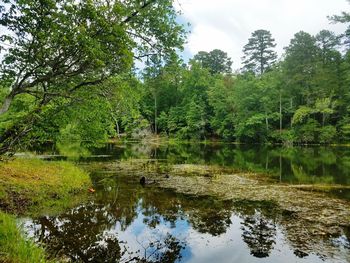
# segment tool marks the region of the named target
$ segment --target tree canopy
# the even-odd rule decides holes
[[[45,104],[52,98],[57,96],[66,97],[77,90],[87,86],[98,84],[110,76],[129,71],[133,64],[133,59],[142,57],[154,53],[161,53],[166,54],[183,43],[183,29],[175,21],[176,13],[172,6],[172,1],[165,0],[159,1],[77,1],[69,0],[55,1],[51,0],[39,1],[6,1],[0,10],[0,24],[7,29],[8,33],[1,35],[1,41],[6,42],[12,47],[7,50],[0,69],[0,77],[2,85],[9,85],[11,89],[1,109],[0,113],[6,112],[15,96],[24,93],[29,94],[37,98],[41,104]]]
[[[232,69],[231,70],[232,63],[231,58],[228,57],[227,53],[223,51],[218,49],[215,49],[209,52],[201,51],[196,54],[193,59],[195,61],[201,64],[202,67],[207,68],[210,72],[212,74],[227,73],[231,73]]]
[[[269,31],[260,29],[253,32],[247,43],[243,49],[244,56],[243,58],[244,70],[249,71],[260,74],[262,74],[273,65],[277,57],[277,55],[274,49],[276,45],[275,41],[272,37],[271,33]]]
[[[185,140],[203,140],[210,139],[259,143],[267,142],[293,144],[345,142],[350,141],[350,93],[348,89],[350,82],[350,53],[346,33],[338,35],[328,30],[322,30],[314,35],[301,31],[296,33],[278,60],[274,49],[276,45],[269,30],[255,30],[244,47],[243,71],[232,73],[232,60],[225,51],[217,49],[208,52],[200,51],[186,63],[177,52],[185,41],[185,30],[176,21],[177,12],[172,6],[172,1],[74,1],[70,0],[54,1],[6,1],[2,3],[0,24],[7,29],[1,37],[2,48],[4,52],[0,75],[0,102],[2,106],[0,117],[0,141],[2,151],[19,147],[35,147],[49,142],[58,145],[63,149],[68,144],[70,148],[89,147],[105,142],[109,138],[126,136],[136,138],[158,135]],[[348,13],[332,17],[335,22],[349,23]],[[134,67],[135,60],[144,58],[144,68],[137,72]]]

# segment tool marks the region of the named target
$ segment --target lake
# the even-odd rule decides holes
[[[89,171],[96,191],[87,199],[75,207],[54,215],[44,215],[33,218],[20,218],[26,234],[37,242],[43,243],[51,255],[63,257],[69,261],[92,262],[283,262],[350,262],[350,219],[345,208],[349,207],[350,165],[350,147],[297,147],[289,148],[266,146],[255,146],[224,144],[151,144],[131,143],[122,145],[113,144],[91,151],[91,155],[76,159],[77,163]],[[166,187],[161,183],[141,185],[139,181],[142,175],[151,176],[160,182],[177,177],[177,180],[196,180],[196,176],[208,181],[208,185],[218,183],[212,178],[209,170],[199,175],[182,177],[172,173],[174,167],[188,167],[183,165],[189,165],[229,169],[228,178],[241,173],[254,173],[254,178],[247,182],[256,182],[256,176],[262,177],[264,186],[276,189],[283,187],[298,187],[290,191],[302,199],[308,198],[313,202],[325,201],[325,205],[334,221],[316,221],[305,216],[313,205],[298,201],[292,202],[291,208],[282,202],[276,202],[269,198],[258,198],[251,194],[252,188],[246,188],[250,193],[232,198],[222,195],[206,194],[205,188],[198,192],[184,191],[178,188]],[[310,186],[327,185],[327,191],[320,193]],[[131,166],[125,170],[120,164],[131,160]],[[45,151],[45,157],[57,159],[67,157],[50,155]],[[334,210],[326,205],[333,202]],[[300,191],[299,186],[309,186]],[[339,226],[333,223],[339,219]]]

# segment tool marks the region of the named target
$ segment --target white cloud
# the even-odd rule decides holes
[[[215,48],[219,48],[228,53],[234,62],[233,68],[238,68],[241,66],[242,48],[247,42],[252,32],[258,29],[265,29],[271,32],[276,41],[279,55],[283,54],[283,48],[288,45],[290,40],[296,32],[302,30],[316,35],[321,29],[328,29],[341,34],[345,29],[345,25],[339,24],[331,24],[327,16],[339,13],[350,9],[350,4],[345,0],[239,0],[178,0],[179,5],[178,7],[183,13],[182,17],[186,21],[191,23],[191,32],[188,37],[188,42],[185,47],[186,51],[193,55],[200,51],[210,51]]]

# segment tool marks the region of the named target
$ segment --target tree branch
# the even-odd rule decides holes
[[[146,1],[139,9],[135,11],[126,18],[123,20],[121,24],[125,24],[127,23],[139,14],[141,10],[145,9],[146,7],[150,5],[157,0],[149,0],[151,1]]]
[[[100,77],[102,78],[93,81],[89,81],[83,82],[77,85],[68,91],[73,92],[84,86],[88,86],[95,85],[99,84],[103,82],[105,78],[104,77]]]

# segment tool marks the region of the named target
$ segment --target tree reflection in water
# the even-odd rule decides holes
[[[182,195],[158,189],[143,188],[138,185],[116,178],[113,185],[111,181],[103,179],[104,182],[95,183],[97,190],[94,200],[70,210],[57,216],[43,216],[28,222],[25,228],[36,241],[44,244],[51,255],[66,258],[72,261],[96,262],[175,262],[181,259],[181,252],[186,246],[186,239],[176,230],[177,224],[187,222],[200,233],[208,233],[215,236],[225,233],[231,223],[232,201],[220,201],[210,197],[199,197]],[[133,224],[133,228],[139,228],[137,221],[142,218],[142,229],[148,229],[145,235],[135,235],[127,240],[120,238],[120,234],[130,231],[137,231],[128,229]],[[163,225],[169,225],[164,233]],[[170,233],[173,229],[175,233]]]
[[[130,180],[130,176],[101,179],[93,176],[96,192],[91,200],[75,208],[56,216],[44,216],[25,222],[25,229],[36,241],[44,244],[52,257],[62,257],[68,261],[89,262],[163,262],[167,263],[178,262],[184,257],[190,258],[192,249],[198,249],[205,254],[205,245],[210,241],[221,242],[230,251],[234,249],[244,249],[244,253],[259,258],[269,258],[277,242],[277,232],[284,228],[290,220],[298,220],[287,213],[280,210],[276,204],[266,201],[238,201],[220,200],[210,197],[202,197],[180,194],[154,187],[140,187],[137,178]],[[291,247],[291,254],[296,258],[308,256],[303,249],[307,244],[290,241]],[[240,232],[241,239],[235,240],[236,246],[232,246],[226,238],[233,238],[229,235],[236,226]],[[298,232],[285,227],[288,232],[285,236],[290,240],[298,240]],[[190,239],[195,235],[196,248]]]
[[[275,243],[276,227],[272,221],[267,219],[258,211],[253,216],[249,216],[245,217],[242,226],[243,234],[242,232],[242,237],[244,241],[250,249],[252,255],[256,257],[261,258],[268,257]]]
[[[250,201],[244,200],[245,201],[235,202],[235,210],[240,216],[243,220],[241,224],[242,236],[243,241],[246,243],[250,250],[251,255],[258,258],[263,258],[268,257],[273,249],[276,242],[276,216],[279,211],[278,210],[277,205],[272,202],[267,201],[263,202]]]
[[[52,256],[69,258],[72,261],[93,262],[174,262],[181,257],[181,250],[184,247],[182,242],[170,234],[163,235],[158,235],[152,239],[152,237],[139,243],[144,251],[133,251],[129,248],[127,242],[118,240],[118,234],[112,230],[117,221],[104,207],[99,207],[92,203],[85,206],[81,206],[57,217],[41,217],[33,221],[31,225],[27,227],[27,230],[31,230],[37,242],[44,243],[46,248]]]

